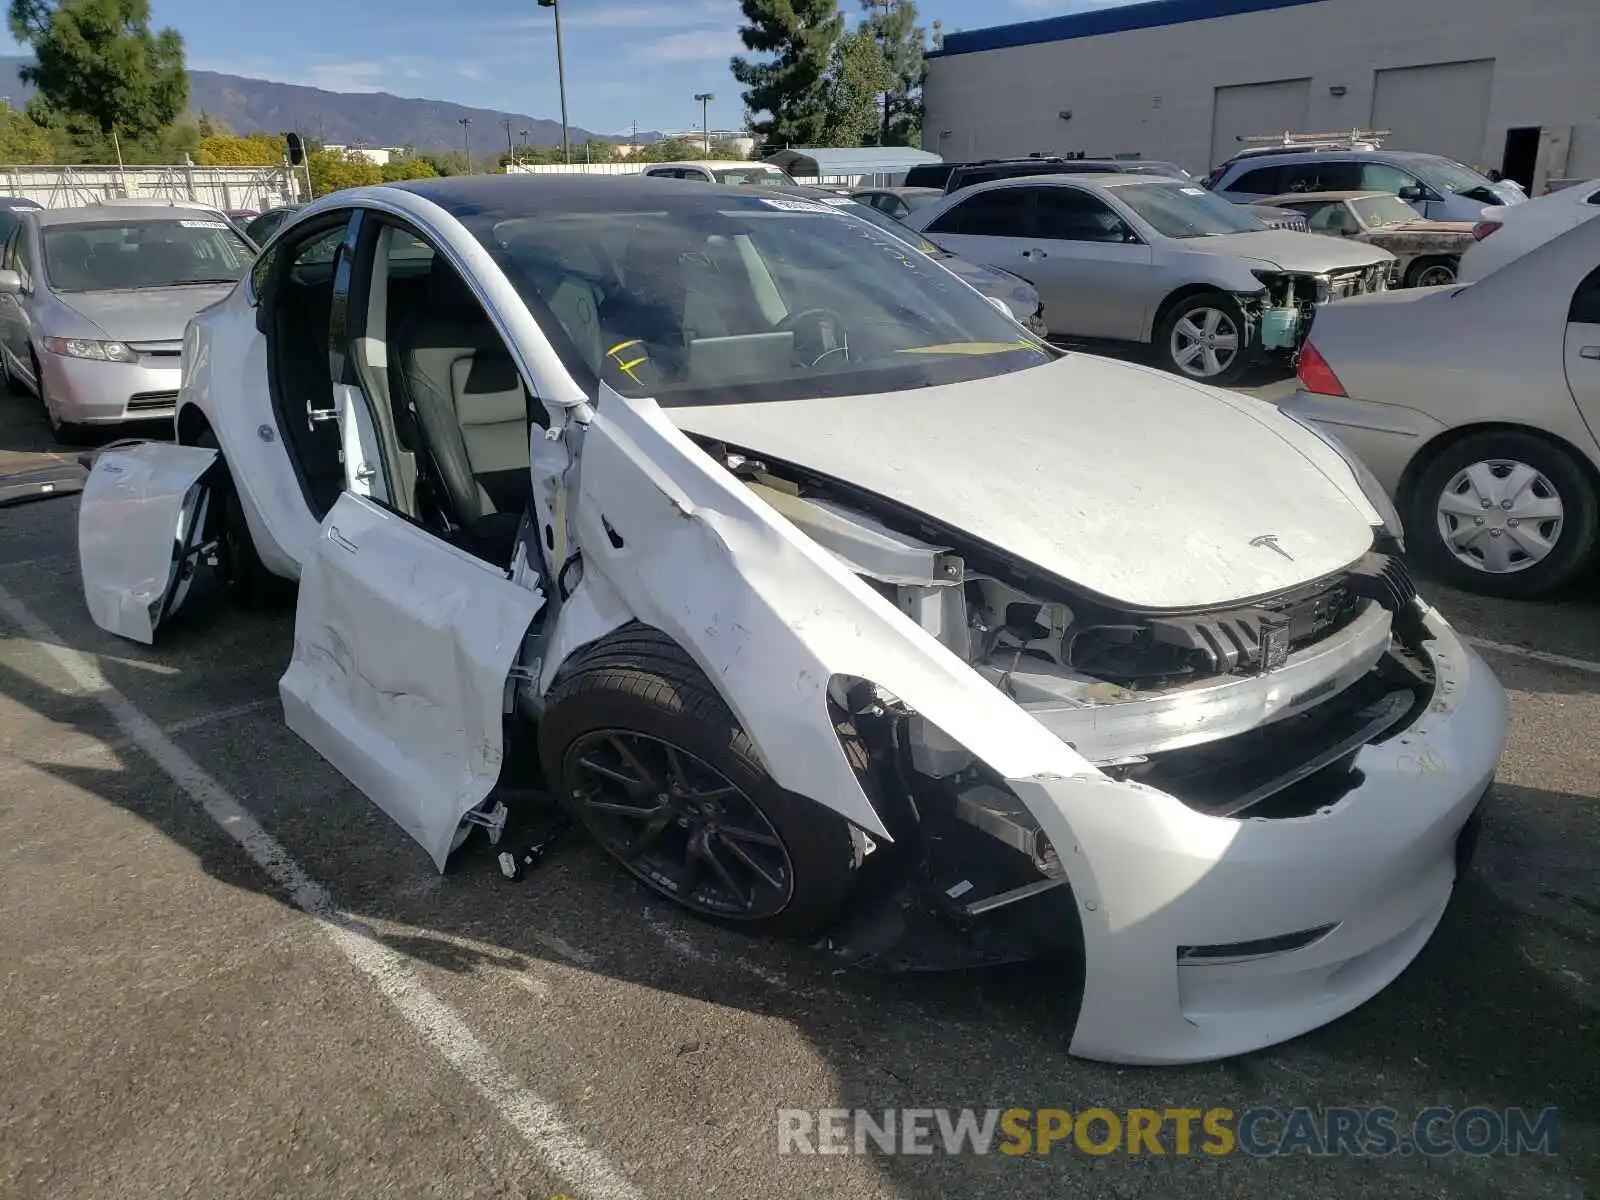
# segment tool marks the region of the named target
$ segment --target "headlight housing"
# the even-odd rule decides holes
[[[118,341],[101,341],[89,339],[47,337],[42,339],[43,347],[51,353],[64,357],[135,364],[139,361],[139,355],[126,344]]]
[[[1403,551],[1404,533],[1402,520],[1391,498],[1370,470],[1343,442],[1313,421],[1279,408],[1280,413],[1317,437],[1338,454],[1351,469],[1363,493],[1380,517],[1384,530]]]

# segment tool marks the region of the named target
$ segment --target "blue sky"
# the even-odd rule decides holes
[[[190,67],[348,91],[384,91],[560,119],[551,13],[529,0],[283,0],[252,4],[206,0],[153,0],[154,23],[183,33]],[[701,122],[695,92],[712,91],[712,127],[737,127],[741,118],[740,89],[727,70],[728,57],[739,52],[737,0],[562,0],[562,18],[570,121],[603,134],[626,132],[634,119],[641,128],[688,129]],[[924,22],[943,19],[946,30],[981,27],[1102,5],[1091,0],[925,0],[919,7]],[[841,0],[841,8],[854,20],[860,0]]]

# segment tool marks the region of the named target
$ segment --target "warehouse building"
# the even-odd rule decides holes
[[[1385,148],[1432,151],[1521,180],[1600,176],[1600,0],[1158,0],[948,35],[929,57],[925,94],[924,147],[949,161],[1044,152],[1173,160],[1200,174],[1235,154],[1251,135],[1383,129]]]

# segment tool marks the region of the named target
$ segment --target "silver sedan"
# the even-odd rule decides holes
[[[1432,574],[1462,589],[1510,597],[1534,597],[1555,591],[1593,565],[1600,535],[1600,219],[1577,226],[1473,284],[1402,290],[1335,305],[1318,314],[1299,361],[1300,391],[1281,407],[1335,435],[1363,460],[1403,513],[1408,547]]]
[[[1233,382],[1260,356],[1293,354],[1318,304],[1386,287],[1394,257],[1378,248],[1266,227],[1258,218],[1186,181],[1132,174],[1060,175],[1004,179],[954,192],[939,203],[911,213],[905,221],[964,258],[1015,272],[1039,290],[1052,337],[1151,343],[1164,366],[1184,376],[1217,384]]]
[[[56,438],[66,444],[82,442],[95,428],[172,415],[180,382],[182,337],[190,316],[226,295],[251,265],[255,251],[220,214],[165,206],[106,205],[86,208],[22,212],[0,258],[0,371],[40,397]]]

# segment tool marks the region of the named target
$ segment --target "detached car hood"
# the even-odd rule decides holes
[[[188,321],[196,312],[226,297],[235,285],[229,283],[162,287],[86,293],[55,293],[56,299],[103,331],[109,339],[127,342],[181,341]]]
[[[1217,606],[1275,593],[1325,576],[1354,562],[1371,548],[1374,516],[1351,477],[1340,482],[1303,446],[1302,431],[1268,404],[1194,385],[1154,370],[1073,353],[1054,363],[989,379],[911,391],[843,397],[670,408],[666,414],[685,432],[814,471],[881,496],[1073,585],[1128,607],[1166,611]]]
[[[1186,240],[1185,248],[1196,252],[1254,259],[1286,271],[1316,274],[1335,270],[1369,266],[1391,260],[1391,254],[1379,248],[1333,237],[1310,236],[1295,230],[1266,230]]]

